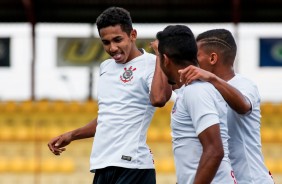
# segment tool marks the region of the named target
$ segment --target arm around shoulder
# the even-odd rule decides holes
[[[179,71],[181,80],[188,84],[195,80],[200,80],[208,82],[210,82],[221,94],[230,107],[239,114],[245,114],[251,110],[251,105],[250,103],[241,92],[229,84],[224,80],[212,73],[204,70],[198,67],[192,66],[191,65]]]
[[[230,107],[239,114],[244,114],[248,113],[251,109],[252,107],[250,103],[241,92],[234,87],[232,86],[222,79],[214,75],[215,76],[211,78],[209,82],[215,86],[215,87],[221,94]]]

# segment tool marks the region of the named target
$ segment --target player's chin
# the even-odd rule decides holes
[[[128,59],[123,53],[120,58],[113,58],[117,64],[124,64],[128,62]]]
[[[128,62],[125,60],[116,60],[114,61],[118,64],[124,64]]]

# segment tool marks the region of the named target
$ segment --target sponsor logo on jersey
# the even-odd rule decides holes
[[[106,72],[103,72],[99,75],[101,76],[107,72],[105,71]]]
[[[133,157],[129,156],[122,155],[121,159],[124,160],[131,161],[133,159],[131,158]]]
[[[120,79],[123,83],[127,83],[131,81],[133,78],[133,73],[136,69],[137,68],[133,68],[131,65],[127,70],[126,66],[124,69],[124,72],[121,76],[120,74]]]

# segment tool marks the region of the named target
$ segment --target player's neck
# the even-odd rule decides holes
[[[174,71],[173,74],[174,81],[177,85],[179,87],[183,86],[185,83],[182,81],[180,81],[180,76],[178,71],[185,68],[177,66],[176,67],[173,71]]]
[[[217,76],[226,81],[228,81],[234,77],[235,75],[235,73],[233,67],[225,68],[227,67],[223,68],[224,69],[220,70],[214,72]]]
[[[132,50],[128,58],[126,63],[129,62],[134,59],[142,55],[143,54],[143,50],[142,49],[140,50],[135,46]]]
[[[133,59],[137,57],[138,57],[143,54],[143,50],[141,49],[136,48],[138,47],[134,47],[133,52]]]

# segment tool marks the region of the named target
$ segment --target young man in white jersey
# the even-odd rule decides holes
[[[190,65],[197,66],[197,45],[193,33],[187,26],[181,25],[175,25],[173,26],[168,26],[162,31],[158,32],[157,36],[158,44],[158,57],[161,68],[168,78],[170,84],[176,84],[179,88],[177,91],[177,98],[174,106],[172,110],[171,124],[173,143],[173,149],[176,168],[177,184],[234,184],[235,180],[228,156],[228,145],[227,114],[227,105],[223,98],[213,85],[207,82],[195,81],[190,85],[186,85],[180,81],[178,70],[183,69]]]
[[[204,32],[198,35],[197,39],[198,51],[198,61],[201,69],[190,66],[185,69],[180,71],[181,78],[184,83],[189,84],[193,81],[198,79],[209,82],[215,86],[221,93],[229,105],[228,112],[228,125],[230,138],[229,143],[230,158],[238,184],[273,184],[274,182],[269,171],[268,170],[265,165],[261,149],[260,122],[260,96],[256,85],[250,80],[241,75],[234,72],[233,66],[237,48],[236,43],[232,35],[228,30],[222,29],[215,29]]]
[[[83,127],[70,131],[52,139],[48,144],[51,151],[56,155],[60,155],[66,145],[70,144],[73,140],[88,138],[94,136],[94,140],[90,160],[90,171],[95,173],[93,184],[156,184],[154,164],[152,155],[146,141],[147,130],[155,110],[154,106],[162,107],[170,99],[171,93],[171,87],[167,82],[166,76],[156,66],[156,57],[142,49],[138,49],[135,43],[137,36],[137,31],[133,29],[130,15],[128,11],[122,8],[116,7],[112,7],[107,9],[98,17],[96,22],[101,40],[105,50],[112,58],[105,61],[100,65],[100,76],[98,80],[98,117]]]

